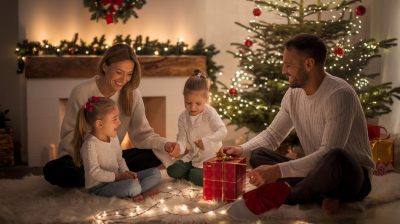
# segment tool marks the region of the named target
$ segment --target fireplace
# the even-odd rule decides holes
[[[72,88],[86,79],[92,77],[94,73],[98,57],[32,57],[27,60],[25,76],[26,76],[27,94],[27,143],[28,165],[32,167],[42,166],[51,159],[57,157],[56,152],[57,145],[59,141],[59,133],[67,99]],[[143,75],[141,83],[139,88],[142,94],[146,109],[146,116],[155,132],[171,141],[175,141],[177,130],[177,122],[179,114],[184,110],[182,91],[183,86],[188,74],[190,74],[196,67],[205,70],[205,57],[183,57],[168,57],[138,57],[142,64]],[[122,141],[122,147],[127,148],[131,147],[129,138]],[[61,69],[64,67],[68,67],[68,69]]]

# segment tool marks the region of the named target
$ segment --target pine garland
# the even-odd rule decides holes
[[[97,23],[101,19],[106,20],[107,24],[112,23],[117,23],[120,19],[124,23],[133,16],[133,17],[138,18],[138,16],[135,10],[139,10],[146,4],[146,0],[83,0],[84,7],[88,8],[91,13],[91,20],[96,20]]]
[[[206,45],[203,39],[199,39],[190,49],[184,41],[179,41],[173,45],[169,40],[165,42],[161,42],[157,40],[152,40],[148,37],[143,38],[140,34],[134,38],[129,35],[125,36],[121,35],[117,35],[113,40],[113,44],[118,43],[124,43],[129,45],[135,50],[138,55],[160,55],[164,56],[169,55],[199,55],[206,57],[207,74],[211,82],[211,91],[217,91],[216,80],[217,74],[221,72],[222,66],[216,64],[213,58],[219,52],[213,44],[206,46]],[[25,40],[21,42],[17,43],[17,47],[15,51],[17,55],[18,64],[17,73],[22,73],[24,70],[26,56],[51,55],[55,55],[59,56],[68,55],[103,55],[103,54],[109,46],[105,43],[106,40],[105,35],[98,37],[94,37],[92,43],[87,43],[78,38],[78,34],[76,33],[71,41],[62,39],[58,45],[51,44],[46,40],[41,41],[43,42]]]

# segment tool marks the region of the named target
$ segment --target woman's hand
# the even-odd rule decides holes
[[[275,181],[282,176],[281,173],[279,166],[276,164],[274,165],[262,165],[249,172],[248,172],[247,176],[248,176],[250,180],[249,183],[258,187],[266,183],[274,182]]]
[[[202,150],[204,150],[204,145],[201,139],[199,140],[198,140],[194,142],[196,146]]]
[[[234,156],[241,156],[243,153],[243,148],[240,146],[224,146],[220,148],[220,152],[223,153]]]

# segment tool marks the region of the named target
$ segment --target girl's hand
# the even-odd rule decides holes
[[[177,143],[175,142],[166,142],[164,146],[164,150],[170,154],[176,147]]]
[[[201,139],[199,140],[198,140],[194,142],[196,146],[202,150],[204,150],[204,145]]]
[[[132,171],[127,171],[125,172],[129,172],[133,179],[138,179],[137,173],[136,173]]]
[[[134,179],[133,176],[132,172],[133,173],[135,172],[129,171],[124,171],[126,172],[118,173],[115,175],[115,182],[128,179]],[[135,174],[136,176],[136,173]]]
[[[171,152],[169,152],[169,154],[170,156],[176,158],[180,156],[180,145],[178,144],[177,143]]]

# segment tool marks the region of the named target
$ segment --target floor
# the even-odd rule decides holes
[[[354,214],[351,218],[345,218],[347,219],[339,218],[339,219],[334,216],[332,218],[328,223],[350,223],[355,224],[362,223],[373,224],[377,223],[381,224],[392,223],[400,223],[400,201],[395,202],[371,208],[361,213]],[[42,168],[37,167],[30,168],[26,166],[20,165],[19,166],[9,167],[0,167],[0,179],[18,179],[30,174],[38,175],[42,175]],[[283,222],[278,220],[271,220],[267,223],[273,223],[278,224],[285,223],[296,224],[309,223],[302,220],[295,220],[288,222],[287,221]],[[219,222],[222,224],[229,224],[232,222]],[[262,223],[260,222],[248,222],[251,223]]]

